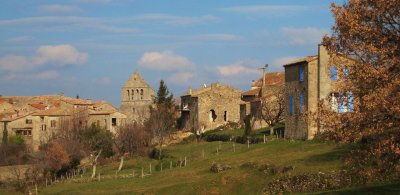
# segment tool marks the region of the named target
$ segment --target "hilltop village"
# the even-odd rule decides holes
[[[335,82],[340,75],[334,68],[329,66],[329,55],[324,46],[319,45],[317,55],[305,57],[283,65],[285,72],[265,72],[262,78],[252,82],[249,90],[244,92],[225,84],[215,83],[196,89],[189,88],[181,97],[180,105],[176,105],[177,118],[180,118],[179,129],[189,131],[198,131],[203,132],[223,126],[230,123],[242,124],[246,117],[250,117],[252,128],[257,129],[271,125],[263,116],[263,108],[274,101],[277,97],[277,93],[281,93],[281,104],[278,111],[279,115],[276,122],[284,122],[285,126],[284,132],[280,132],[280,136],[289,139],[312,139],[317,132],[323,131],[314,120],[299,117],[307,111],[316,112],[318,101],[326,98],[330,99],[332,110],[336,112],[346,112],[352,110],[352,99],[351,94],[340,94],[335,86]],[[96,101],[84,99],[67,97],[62,94],[37,96],[1,96],[0,101],[0,138],[15,135],[21,135],[31,151],[37,151],[40,145],[47,142],[61,130],[70,125],[71,121],[75,121],[73,125],[87,127],[93,124],[115,134],[118,128],[129,123],[143,123],[150,115],[150,109],[154,103],[154,90],[141,76],[138,72],[134,72],[121,89],[121,104],[119,109],[105,101]],[[345,96],[346,101],[337,101]],[[351,59],[341,59],[345,62]]]

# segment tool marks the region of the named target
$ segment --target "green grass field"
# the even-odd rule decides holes
[[[166,156],[163,160],[163,171],[160,171],[160,162],[146,157],[138,157],[126,160],[123,170],[118,174],[123,175],[131,174],[135,171],[135,178],[112,178],[119,165],[119,161],[99,167],[100,175],[108,177],[98,181],[85,182],[69,181],[53,185],[49,187],[39,189],[39,194],[261,194],[264,187],[274,178],[281,177],[282,173],[272,176],[264,173],[255,168],[242,168],[242,164],[251,162],[258,165],[273,164],[280,166],[290,165],[295,167],[291,174],[311,173],[320,171],[324,172],[341,169],[342,164],[341,157],[348,149],[334,144],[320,143],[313,141],[290,141],[274,140],[271,136],[266,144],[262,143],[251,145],[249,149],[245,144],[235,144],[235,152],[232,142],[195,142],[170,146],[165,149]],[[392,184],[348,189],[323,193],[341,194],[370,192],[375,190],[394,194],[399,192],[400,188]],[[219,173],[210,172],[210,168],[213,162],[231,165],[232,169]],[[187,161],[187,167],[169,167],[170,161],[183,160],[186,155]],[[143,178],[139,177],[142,167],[148,175],[150,163],[152,164],[152,173]],[[91,173],[87,173],[83,178],[88,178]],[[231,135],[239,132],[231,131]]]

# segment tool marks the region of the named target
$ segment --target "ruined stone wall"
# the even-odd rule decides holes
[[[217,85],[213,85],[210,90],[198,95],[198,119],[200,127],[201,126],[205,125],[205,129],[212,129],[222,125],[229,121],[236,122],[240,122],[240,104],[244,102],[241,101],[241,90],[234,89],[228,86]]]

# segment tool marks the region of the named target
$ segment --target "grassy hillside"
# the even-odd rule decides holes
[[[307,141],[295,141],[291,142],[278,140],[274,140],[270,137],[268,143],[253,144],[248,149],[246,145],[236,143],[234,152],[232,142],[195,142],[171,146],[165,149],[166,156],[163,160],[163,171],[160,171],[160,161],[139,157],[127,160],[123,169],[118,175],[128,175],[135,171],[135,177],[125,178],[113,178],[120,163],[116,162],[99,167],[99,171],[103,177],[101,181],[81,182],[77,179],[53,185],[49,187],[39,189],[41,194],[260,194],[268,182],[275,178],[280,177],[283,173],[275,175],[268,175],[256,167],[267,164],[281,166],[295,166],[294,170],[286,174],[295,174],[337,170],[343,165],[339,157],[348,149],[338,147],[337,145]],[[219,173],[214,173],[209,170],[214,161],[223,165],[230,165],[232,169]],[[175,167],[175,163],[179,158],[183,160],[186,155],[187,161],[187,167]],[[148,175],[150,163],[152,164],[152,173],[141,179],[140,175],[142,167]],[[346,192],[352,193],[364,190],[356,188]],[[173,160],[174,166],[171,170],[169,165]],[[90,173],[86,173],[82,178],[88,178]],[[331,193],[346,193],[345,190]],[[253,166],[241,166],[246,163]],[[233,135],[238,132],[228,132]],[[395,188],[398,193],[399,188]]]

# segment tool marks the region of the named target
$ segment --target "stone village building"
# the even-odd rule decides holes
[[[102,101],[94,102],[90,100],[85,100],[72,98],[61,95],[48,95],[46,96],[39,96],[33,97],[27,96],[5,97],[8,101],[13,103],[11,108],[0,113],[0,140],[6,133],[8,136],[19,135],[23,136],[29,150],[33,151],[37,151],[40,145],[48,142],[51,138],[56,137],[58,132],[67,126],[71,120],[77,120],[84,127],[88,127],[93,123],[115,134],[118,127],[124,124],[126,116],[118,111],[109,103]]]
[[[242,103],[241,96],[241,90],[236,89],[229,86],[217,83],[213,83],[209,86],[205,86],[200,89],[196,90],[189,89],[186,94],[181,96],[181,126],[187,129],[193,129],[209,130],[223,125],[229,121],[236,122],[236,123],[240,121],[240,104]]]
[[[126,82],[121,91],[121,102],[120,111],[126,115],[129,122],[135,121],[142,123],[150,116],[150,106],[152,106],[154,102],[154,90],[150,86],[141,76],[136,70]]]
[[[316,113],[318,110],[318,103],[320,100],[329,99],[333,111],[340,112],[345,112],[352,109],[352,97],[349,96],[347,104],[338,104],[339,94],[335,88],[335,82],[338,78],[337,72],[333,66],[330,66],[330,56],[324,46],[318,45],[318,55],[305,57],[284,65],[285,71],[285,102],[286,106],[285,115],[285,138],[292,139],[312,139],[317,132],[322,132],[323,130],[317,123],[317,121],[309,120],[302,117],[305,112],[312,112]],[[349,62],[349,59],[341,59],[344,63]]]
[[[285,76],[284,72],[269,72],[271,73],[266,73],[263,77],[256,81],[252,81],[251,89],[247,91],[242,93],[242,100],[245,102],[240,105],[240,113],[241,119],[244,119],[247,115],[251,115],[253,117],[252,126],[253,129],[257,129],[262,128],[267,126],[261,115],[262,113],[262,101],[266,98],[268,98],[279,90],[283,88],[285,83],[284,76]]]

